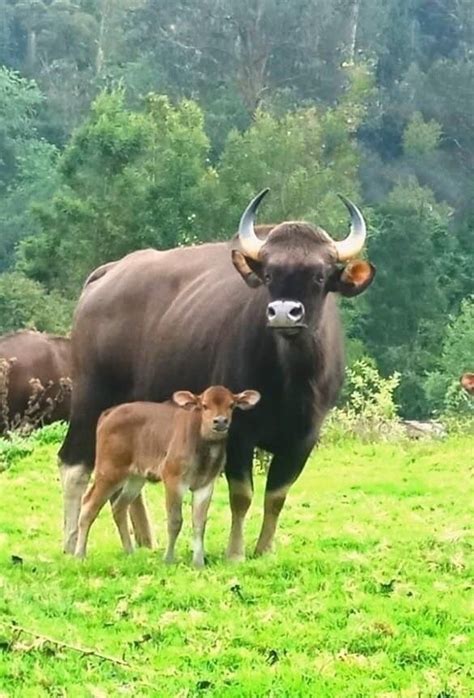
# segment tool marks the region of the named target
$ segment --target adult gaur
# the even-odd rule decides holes
[[[2,414],[0,430],[5,431],[17,421],[28,419],[34,426],[59,420],[68,420],[70,407],[70,390],[67,385],[60,386],[63,378],[66,382],[70,375],[70,342],[68,338],[24,330],[5,335],[0,337],[0,357],[3,361],[1,376],[1,386],[3,410],[9,414]],[[35,395],[34,381],[39,381],[37,385],[39,393]]]
[[[343,380],[343,344],[335,295],[354,296],[365,290],[376,272],[370,263],[354,259],[365,243],[366,225],[356,205],[341,196],[351,215],[351,232],[345,240],[336,242],[322,229],[305,222],[286,222],[254,228],[255,211],[268,190],[264,190],[249,204],[241,219],[238,234],[232,241],[158,251],[150,249],[138,251],[94,271],[86,282],[76,311],[72,339],[74,391],[70,426],[60,454],[65,504],[65,551],[74,553],[80,503],[94,463],[94,434],[100,412],[115,404],[137,400],[163,401],[182,388],[199,393],[212,384],[222,384],[235,393],[251,387],[261,393],[262,399],[254,411],[236,415],[229,435],[226,470],[232,516],[231,532],[227,552],[229,559],[244,558],[243,523],[252,498],[252,460],[256,446],[273,453],[267,478],[262,529],[256,547],[257,555],[270,549],[280,512],[291,484],[296,480],[317,440],[323,419],[336,399]],[[146,511],[142,502],[131,512],[138,542]]]

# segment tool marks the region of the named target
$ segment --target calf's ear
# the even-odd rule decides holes
[[[254,288],[258,287],[263,283],[262,274],[262,264],[259,262],[245,255],[238,250],[232,250],[232,261],[235,268],[237,270],[249,287]]]
[[[193,392],[183,390],[175,392],[172,397],[172,401],[178,406],[183,408],[189,410],[199,405],[199,397],[192,393]]]
[[[352,260],[342,269],[337,269],[331,276],[328,281],[327,287],[329,291],[337,292],[346,297],[353,297],[358,295],[364,291],[373,281],[376,271],[375,267],[369,262],[361,260]]]
[[[238,394],[234,395],[236,405],[239,409],[246,410],[252,409],[260,400],[261,396],[259,392],[254,390],[246,390]]]

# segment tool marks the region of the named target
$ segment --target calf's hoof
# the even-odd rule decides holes
[[[237,564],[241,563],[245,561],[245,553],[239,552],[227,552],[226,557],[227,561],[234,564]]]
[[[264,545],[259,545],[257,544],[254,551],[254,557],[260,557],[267,554],[271,553],[275,550],[274,549],[272,544]]]

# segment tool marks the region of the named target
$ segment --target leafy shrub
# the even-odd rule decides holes
[[[26,328],[55,333],[66,333],[70,327],[73,305],[71,301],[67,301],[57,293],[47,293],[40,284],[28,278],[20,272],[8,272],[0,275],[0,334]]]
[[[58,422],[44,426],[36,431],[27,435],[15,431],[9,432],[8,436],[0,438],[0,472],[7,469],[18,460],[32,453],[37,445],[61,444],[64,438],[66,431],[68,425],[64,422]]]
[[[33,452],[34,445],[32,439],[25,438],[15,434],[14,434],[7,438],[0,438],[0,472],[7,469],[17,460]]]
[[[424,387],[427,398],[433,410],[438,413],[474,415],[474,400],[463,391],[460,385],[460,376],[465,372],[474,370],[474,358],[473,354],[474,338],[474,296],[463,301],[459,315],[452,319],[447,329],[437,370],[429,373],[424,383]]]
[[[397,420],[397,406],[394,399],[394,392],[399,384],[400,377],[397,372],[388,378],[383,378],[371,360],[365,358],[356,361],[351,367],[346,370],[345,405],[333,411],[326,424],[325,437],[332,442],[346,439],[349,432],[365,441],[372,441],[383,439],[400,438],[404,432]]]
[[[45,426],[38,430],[32,435],[32,439],[39,445],[61,444],[65,436],[67,428],[67,422],[56,422]]]
[[[415,112],[407,126],[403,134],[403,147],[405,154],[416,157],[434,151],[438,147],[442,133],[442,128],[439,123],[433,120],[426,122],[420,112]]]

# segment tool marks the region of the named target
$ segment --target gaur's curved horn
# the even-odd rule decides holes
[[[341,241],[334,241],[338,256],[340,262],[346,261],[358,255],[362,249],[364,245],[366,237],[366,225],[362,214],[355,204],[339,193],[339,198],[343,201],[351,216],[351,230],[347,238]]]
[[[269,188],[265,188],[249,203],[240,220],[238,235],[243,250],[247,255],[253,259],[258,260],[259,252],[265,241],[258,238],[254,229],[254,220],[259,204],[269,191]]]

